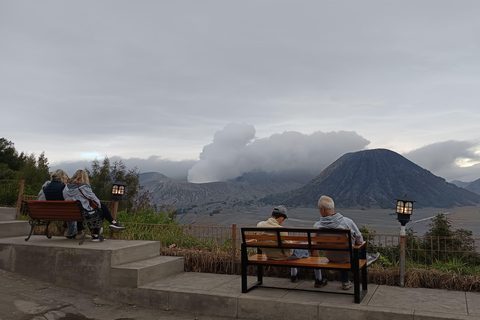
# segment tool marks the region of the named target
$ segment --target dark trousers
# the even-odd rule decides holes
[[[105,219],[110,223],[114,220],[106,204],[105,204],[101,202],[101,209],[100,207],[101,212],[101,216]],[[79,232],[83,230],[84,228],[83,223],[82,221],[78,221],[77,224],[77,231]],[[96,228],[91,232],[94,234],[98,234],[100,230],[97,228]]]

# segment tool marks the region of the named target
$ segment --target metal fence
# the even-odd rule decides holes
[[[133,223],[124,223],[127,227],[124,232],[116,234],[115,238],[121,239],[154,240],[161,241],[164,248],[173,245],[185,248],[202,248],[211,250],[218,249],[232,251],[232,257],[237,254],[241,243],[240,229],[235,224],[230,227],[202,226],[190,225],[160,225]],[[480,265],[480,255],[475,248],[480,238],[469,237],[463,238],[419,236],[407,236],[406,254],[407,258],[407,267],[429,267],[437,264],[461,266],[465,268]],[[384,234],[365,234],[364,239],[367,243],[367,253],[380,252],[381,256],[380,264],[386,267],[394,267],[398,265],[399,255],[400,235]]]

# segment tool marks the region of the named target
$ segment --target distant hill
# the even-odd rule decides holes
[[[458,180],[454,180],[452,181],[451,182],[451,183],[459,187],[466,188],[468,186],[469,182],[465,182]]]
[[[158,205],[175,203],[180,212],[192,208],[197,208],[193,210],[206,211],[220,210],[226,208],[231,208],[253,204],[261,198],[274,193],[284,192],[292,190],[304,185],[304,183],[293,181],[282,176],[260,172],[248,174],[238,178],[233,181],[223,182],[201,183],[197,184],[184,181],[173,180],[162,174],[154,172],[140,174],[139,181],[146,191],[150,193],[152,202]]]
[[[474,192],[480,194],[480,179],[478,179],[474,181],[467,184],[464,188],[472,192]]]
[[[411,198],[417,201],[414,206],[419,207],[440,207],[444,208],[458,206],[475,205],[480,202],[480,195],[466,190],[450,183],[413,163],[404,157],[392,151],[384,149],[374,149],[345,154],[324,170],[316,177],[304,186],[293,191],[267,197],[262,200],[266,203],[282,203],[288,206],[299,206],[312,207],[316,206],[319,197],[324,194],[332,197],[338,207],[351,208],[366,208],[373,207],[390,208],[394,207],[396,198],[406,194]]]

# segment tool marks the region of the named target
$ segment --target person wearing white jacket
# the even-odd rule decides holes
[[[88,174],[83,170],[77,170],[63,190],[63,193],[65,200],[79,200],[85,210],[90,211],[96,210],[90,205],[90,200],[94,201],[98,205],[98,209],[101,211],[102,217],[109,221],[110,225],[110,228],[120,229],[124,229],[112,216],[106,205],[102,203],[94,193],[89,184]],[[106,239],[99,234],[99,229],[94,229],[92,232],[92,241],[102,241]],[[78,232],[83,226],[80,221],[77,225]]]
[[[308,250],[300,249],[290,249],[268,248],[263,248],[262,250],[266,255],[268,259],[275,260],[294,260],[309,257],[309,253]],[[287,217],[287,210],[285,206],[280,205],[274,207],[270,217],[267,221],[262,221],[257,224],[257,227],[282,227],[281,225]],[[298,268],[291,268],[291,282],[296,282],[297,278]],[[268,232],[263,232],[264,234],[268,234]],[[281,233],[282,235],[286,235],[286,233]]]

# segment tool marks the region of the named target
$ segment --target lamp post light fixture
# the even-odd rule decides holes
[[[400,286],[404,288],[405,280],[405,267],[406,245],[406,233],[405,226],[410,220],[411,216],[413,213],[413,203],[416,200],[409,199],[406,194],[402,197],[395,199],[397,203],[396,207],[397,219],[401,224],[400,233],[400,250],[399,254],[400,274]]]
[[[113,215],[114,220],[116,220],[118,208],[118,201],[120,201],[125,193],[126,184],[121,182],[114,182],[112,185],[112,197],[114,201],[114,205],[113,212],[112,217]]]
[[[403,227],[410,221],[410,218],[413,212],[413,202],[415,202],[415,200],[409,199],[406,194],[404,196],[397,199],[396,198],[397,203],[396,210],[398,222],[399,221]]]
[[[121,200],[124,194],[125,194],[125,190],[126,184],[121,182],[114,182],[112,185],[112,198],[117,201]]]

